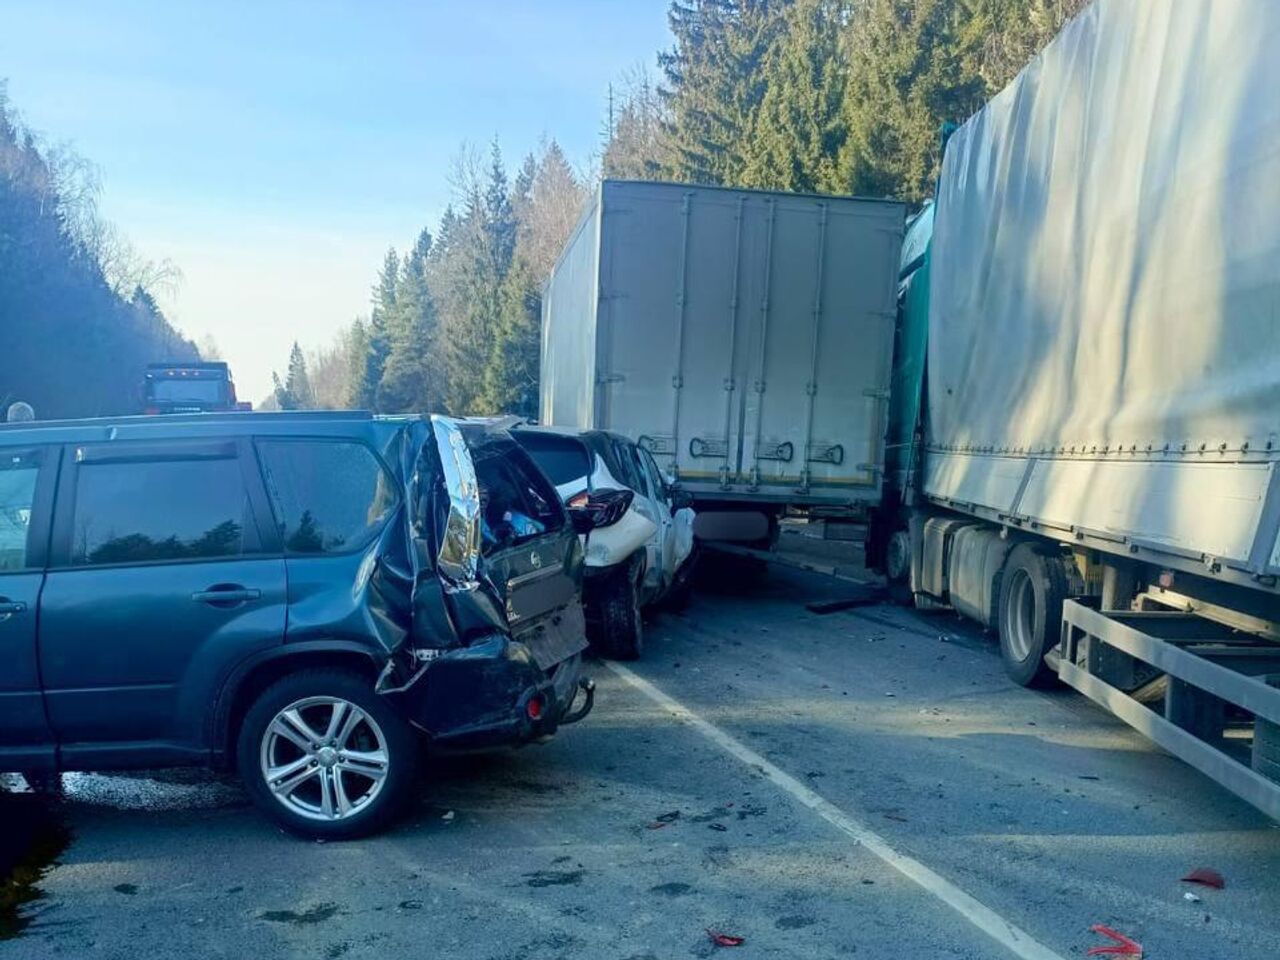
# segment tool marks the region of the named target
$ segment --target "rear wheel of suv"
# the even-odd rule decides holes
[[[238,738],[237,759],[240,774],[255,804],[289,831],[308,838],[343,839],[367,835],[388,825],[402,809],[415,784],[419,742],[410,725],[391,709],[363,676],[337,669],[315,669],[288,675],[264,690],[245,715]]]
[[[602,655],[613,659],[634,660],[639,658],[643,650],[643,623],[641,611],[641,582],[643,575],[642,554],[637,554],[603,585],[600,609],[599,649]]]

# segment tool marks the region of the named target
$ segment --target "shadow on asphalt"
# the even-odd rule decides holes
[[[43,895],[38,884],[70,842],[71,834],[58,799],[29,792],[18,778],[0,774],[0,867],[0,940],[16,937],[34,918],[33,904]]]

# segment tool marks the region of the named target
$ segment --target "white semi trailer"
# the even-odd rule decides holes
[[[1280,6],[1273,0],[1098,0],[947,143],[935,205],[912,227],[904,263],[887,496],[870,538],[874,560],[923,605],[948,605],[997,631],[1008,673],[1022,684],[1058,677],[1278,820],[1280,815],[1280,327]]]
[[[696,501],[699,535],[742,540],[768,540],[771,520],[787,505],[838,515],[858,515],[880,500],[895,317],[895,280],[905,217],[905,205],[889,201],[607,180],[603,182],[545,285],[541,361],[541,421],[556,426],[617,431],[642,443]]]

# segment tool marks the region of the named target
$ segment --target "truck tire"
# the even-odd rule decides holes
[[[911,570],[911,542],[909,532],[903,528],[892,532],[886,540],[884,552],[884,568],[890,599],[896,604],[910,606],[913,602],[910,580]]]
[[[600,622],[596,644],[600,655],[610,659],[637,660],[643,652],[644,634],[640,591],[644,568],[642,554],[638,553],[604,584],[600,605]]]
[[[237,766],[243,782],[254,804],[288,831],[310,839],[348,839],[368,835],[389,825],[401,811],[416,785],[420,740],[411,727],[375,690],[370,679],[342,669],[305,669],[281,678],[261,693],[243,717],[237,741]]]
[[[1056,679],[1056,675],[1044,662],[1045,653],[1056,645],[1059,639],[1063,603],[1069,589],[1063,558],[1053,546],[1027,542],[1018,545],[1011,551],[1000,579],[998,627],[1001,653],[1006,671],[1012,680],[1022,686],[1047,686]]]

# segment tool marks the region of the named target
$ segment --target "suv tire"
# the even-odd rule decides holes
[[[642,554],[638,553],[609,578],[601,592],[598,646],[601,656],[621,660],[635,660],[641,656],[644,644],[640,586],[643,575]]]
[[[286,676],[264,689],[245,714],[237,741],[237,767],[248,793],[261,810],[290,832],[312,839],[349,839],[373,833],[389,825],[402,810],[416,783],[420,742],[412,727],[379,696],[367,678],[342,669],[307,669]]]

